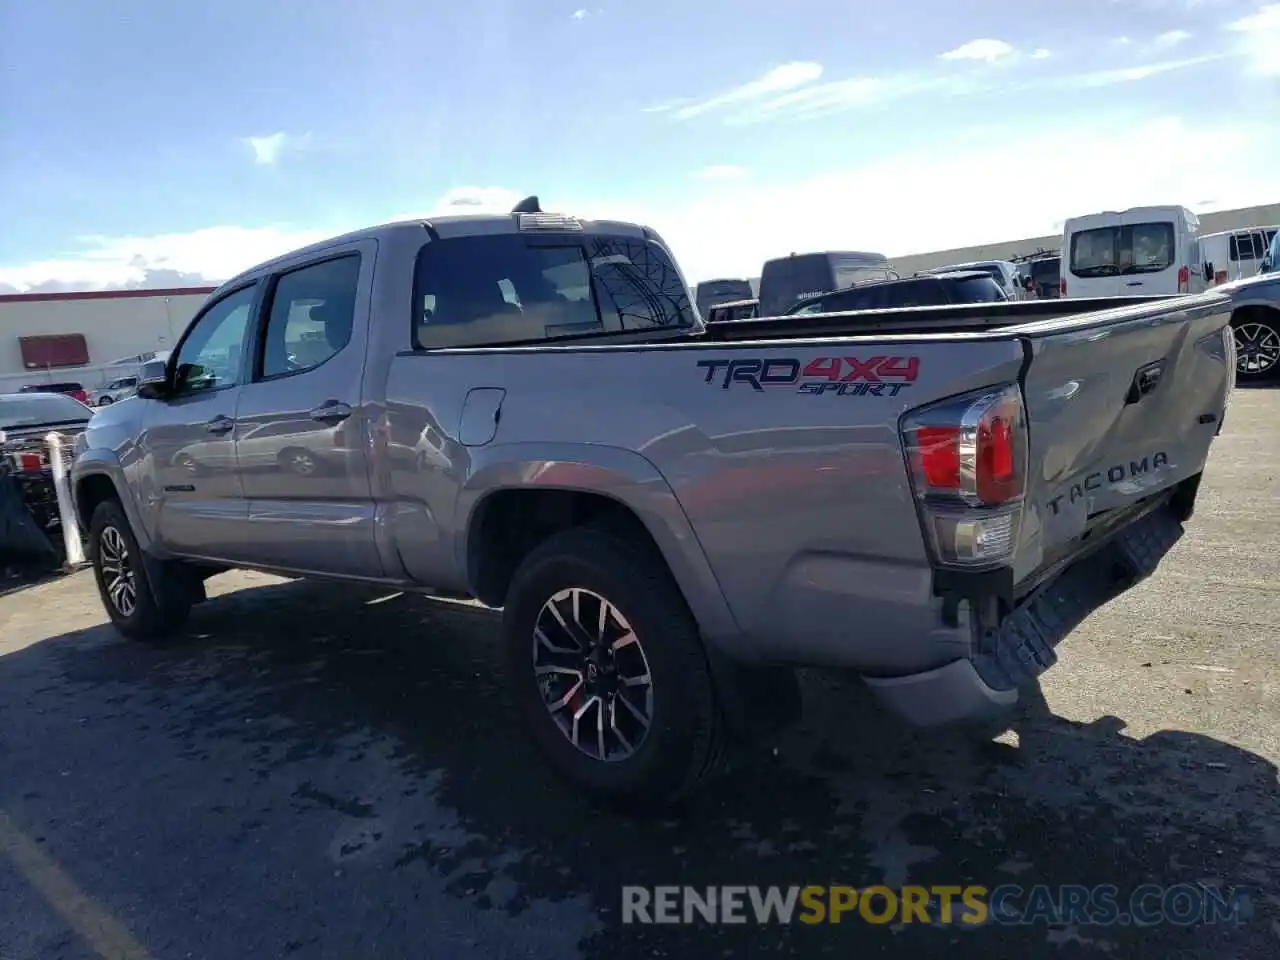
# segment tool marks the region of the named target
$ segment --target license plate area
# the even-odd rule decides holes
[[[1172,506],[1166,502],[1102,541],[1097,548],[1076,560],[1040,587],[1003,620],[998,628],[985,631],[980,640],[973,666],[988,684],[999,691],[1019,688],[1034,680],[1057,661],[1056,648],[1086,617],[1153,573],[1182,535],[1184,526]]]

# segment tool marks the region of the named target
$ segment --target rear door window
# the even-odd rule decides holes
[[[416,272],[414,343],[419,348],[484,346],[545,341],[558,338],[648,329],[683,328],[693,324],[693,308],[677,269],[660,246],[643,240],[604,236],[577,237],[564,240],[501,234],[453,238],[428,242],[419,253]]]
[[[1069,270],[1077,277],[1088,278],[1158,272],[1173,266],[1175,245],[1174,224],[1167,222],[1151,222],[1128,225],[1100,227],[1072,234],[1069,253]]]
[[[885,284],[881,288],[884,292],[885,306],[891,308],[903,308],[946,304],[947,300],[940,281],[936,279],[915,279]]]
[[[1000,285],[991,276],[974,276],[948,280],[952,303],[974,303],[1003,302],[1008,298]]]

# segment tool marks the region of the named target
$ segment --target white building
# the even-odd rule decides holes
[[[88,389],[100,386],[115,375],[106,368],[114,361],[143,353],[171,349],[213,287],[0,295],[0,393],[16,391],[21,385],[75,380]]]

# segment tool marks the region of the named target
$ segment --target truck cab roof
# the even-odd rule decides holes
[[[513,211],[507,214],[462,214],[435,216],[392,221],[352,231],[310,244],[253,266],[228,280],[210,295],[211,300],[255,277],[271,272],[284,263],[311,258],[329,249],[367,240],[420,243],[425,232],[427,238],[435,240],[467,236],[528,233],[552,233],[582,235],[603,235],[653,240],[662,243],[661,238],[650,228],[630,222],[579,218],[569,214]]]

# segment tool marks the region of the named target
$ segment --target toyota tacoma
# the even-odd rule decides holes
[[[718,770],[727,746],[796,716],[796,666],[842,667],[859,673],[890,709],[922,726],[1001,715],[1054,662],[1056,647],[1086,615],[1149,574],[1182,534],[1235,380],[1228,298],[1213,294],[1162,300],[999,303],[880,311],[854,316],[771,317],[703,327],[668,247],[651,228],[542,212],[533,197],[505,216],[446,217],[382,225],[308,247],[250,269],[213,292],[166,361],[145,367],[136,399],[100,410],[78,442],[71,483],[108,617],[124,636],[151,641],[179,629],[212,573],[235,567],[476,599],[501,611],[511,692],[526,728],[556,771],[584,790],[609,799],[663,803],[687,794]]]

